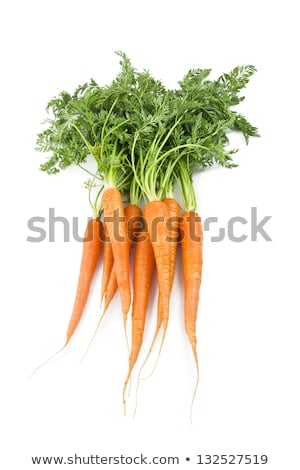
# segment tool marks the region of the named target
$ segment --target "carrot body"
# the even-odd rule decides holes
[[[136,400],[135,415],[137,407],[137,400],[139,384],[141,379],[141,374],[149,358],[162,325],[163,327],[163,332],[158,355],[152,374],[157,364],[164,342],[167,330],[169,315],[169,306],[172,284],[171,259],[171,248],[170,237],[171,233],[168,229],[167,223],[169,216],[169,212],[168,205],[163,201],[159,201],[155,200],[148,203],[144,209],[144,215],[150,240],[152,245],[155,260],[159,292],[158,297],[158,308],[156,329],[149,349],[145,359],[139,371],[138,378],[138,383],[136,391]]]
[[[154,255],[148,232],[145,230],[140,233],[140,236],[136,246],[134,261],[134,266],[133,283],[134,293],[132,309],[132,331],[131,348],[129,360],[129,367],[127,376],[124,385],[123,395],[124,405],[126,404],[124,398],[127,385],[131,375],[131,373],[136,362],[141,348],[143,338],[146,315],[149,293],[154,267]]]
[[[101,247],[101,240],[102,224],[99,219],[93,219],[88,222],[85,233],[83,245],[83,249],[80,270],[75,300],[73,310],[67,332],[65,346],[69,342],[80,320],[87,300],[90,287],[94,272],[99,258]]]
[[[169,305],[172,281],[171,276],[171,245],[168,240],[169,232],[167,228],[167,222],[169,215],[168,205],[162,201],[155,200],[148,203],[144,209],[144,216],[147,226],[149,236],[153,249],[157,273],[159,293],[158,312],[157,327],[159,328],[162,323],[166,330],[169,316]]]
[[[125,208],[125,218],[127,229],[127,238],[129,250],[129,254],[131,253],[133,245],[135,239],[137,234],[141,227],[142,213],[141,209],[137,206],[132,204]],[[105,312],[109,305],[117,290],[118,286],[116,271],[115,265],[113,264],[109,280],[107,286],[105,301]]]
[[[111,274],[113,263],[113,255],[111,243],[109,239],[108,232],[106,225],[104,227],[104,231],[105,239],[104,237],[103,256],[103,272],[102,276],[101,297],[101,303],[102,301],[106,291],[107,287]]]
[[[107,188],[104,192],[102,198],[102,203],[104,211],[104,219],[107,229],[108,235],[111,241],[111,243],[118,286],[120,293],[123,316],[126,317],[129,309],[131,300],[130,285],[129,245],[126,230],[125,216],[122,198],[120,191],[114,188]]]
[[[144,241],[141,237],[141,241],[137,243],[134,262],[134,278],[133,280],[134,294],[132,310],[132,342],[129,362],[132,369],[137,359],[141,347],[143,336],[149,293],[154,267],[154,255],[152,246],[147,232],[145,230],[140,234],[144,237]]]
[[[203,234],[201,220],[197,213],[193,212],[185,212],[182,217],[181,229],[182,233],[182,242],[181,246],[182,250],[182,259],[184,283],[184,316],[185,330],[192,348],[193,353],[197,367],[198,367],[198,363],[196,345],[196,324],[198,308],[200,287],[202,274],[202,254]]]
[[[171,240],[167,242],[170,244],[170,275],[171,289],[172,287],[175,273],[175,269],[177,254],[178,235],[179,231],[179,225],[180,207],[176,200],[172,198],[166,198],[163,202],[167,205],[169,214],[167,222],[168,236]],[[158,310],[159,310],[158,316],[157,331],[160,328],[163,316],[164,315],[159,312],[163,308],[161,295],[159,293],[158,304]]]
[[[165,198],[164,201],[168,208],[169,214],[168,227],[170,239],[171,251],[171,256],[170,260],[171,266],[171,285],[174,279],[177,251],[179,227],[180,207],[178,203],[175,199],[171,198]]]
[[[167,240],[170,250],[170,260],[169,264],[170,274],[170,286],[169,299],[174,278],[176,261],[179,230],[179,226],[180,206],[174,198],[167,198],[163,201],[168,210],[167,223],[166,221],[167,235]],[[164,312],[164,308],[163,296],[159,290],[158,303],[158,311],[156,328],[150,348],[140,371],[139,376],[151,353],[154,345],[162,324],[164,325],[164,330],[158,355],[156,360],[155,365],[150,374],[151,377],[157,365],[166,335],[168,319],[169,314]]]

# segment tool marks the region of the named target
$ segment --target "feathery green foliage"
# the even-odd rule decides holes
[[[104,185],[112,185],[130,194],[131,201],[137,203],[142,196],[151,199],[162,198],[172,193],[174,185],[178,180],[186,208],[195,208],[196,201],[192,187],[192,176],[195,171],[217,164],[229,168],[234,168],[233,156],[237,150],[229,148],[228,130],[241,131],[247,144],[250,136],[258,136],[257,129],[250,124],[245,117],[233,109],[245,98],[239,94],[255,71],[254,65],[237,67],[215,80],[209,80],[210,69],[191,69],[179,83],[179,87],[172,90],[166,89],[160,80],[156,80],[147,70],[137,71],[123,52],[116,52],[120,58],[120,71],[110,85],[100,86],[93,80],[78,87],[72,95],[64,91],[46,105],[49,116],[44,122],[49,126],[37,137],[37,150],[51,155],[39,168],[49,174],[54,174],[71,165],[76,165],[89,172],[86,167],[87,157],[92,156],[96,164],[96,170],[86,184],[89,190],[97,183],[100,188],[93,208],[97,209],[99,195]]]

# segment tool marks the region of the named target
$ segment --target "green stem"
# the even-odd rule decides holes
[[[98,175],[93,173],[82,166],[81,164],[77,163],[76,165],[81,169],[94,178],[94,177],[100,180],[103,179]]]
[[[109,130],[103,138],[101,137],[102,140],[101,141],[102,143],[101,148],[104,147],[104,144],[109,135],[110,135],[114,132],[119,128],[129,121],[129,119],[126,119]]]
[[[141,191],[139,186],[136,182],[133,178],[130,187],[130,203],[135,205],[138,206],[139,206],[140,199],[141,195]]]
[[[101,201],[98,207],[98,204],[99,198],[104,188],[102,185],[98,192],[96,196],[95,201],[93,206],[94,214],[95,217],[99,217],[101,213],[102,204]]]
[[[178,180],[183,200],[185,211],[195,211],[197,206],[196,198],[193,186],[191,177],[187,170],[187,169],[183,162],[179,161],[179,176]]]
[[[81,131],[77,126],[76,124],[72,123],[72,125],[74,128],[78,133],[84,142],[88,149],[90,154],[93,156],[97,164],[99,164],[99,161],[96,155],[97,154],[94,154],[93,146],[90,144]]]
[[[112,105],[104,122],[102,127],[101,134],[101,141],[102,143],[104,139],[104,135],[105,129],[109,120],[113,110],[118,100],[118,96],[114,101]],[[101,155],[102,157],[102,152]]]

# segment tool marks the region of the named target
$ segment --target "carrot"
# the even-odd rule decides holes
[[[163,325],[165,329],[167,326],[169,314],[169,305],[171,286],[171,260],[171,246],[167,239],[168,239],[169,233],[167,227],[167,222],[169,215],[167,204],[164,201],[154,200],[145,205],[144,212],[144,217],[146,222],[150,240],[153,248],[157,272],[160,302],[161,307],[159,311],[158,326]]]
[[[125,218],[127,229],[127,237],[129,250],[129,254],[131,253],[134,241],[138,231],[139,231],[142,218],[142,212],[140,208],[135,204],[131,204],[125,208]],[[107,285],[107,289],[105,299],[105,305],[104,312],[106,311],[109,305],[117,290],[118,286],[115,265],[113,265],[109,281]]]
[[[138,231],[139,231],[142,220],[142,212],[140,208],[135,204],[131,204],[124,209],[126,228],[127,226],[126,239],[128,244],[129,250],[129,255],[132,249],[134,240]],[[86,351],[82,359],[82,362],[88,353],[103,319],[109,305],[117,290],[118,286],[115,263],[113,262],[110,275],[109,280],[107,284],[105,296],[105,306],[102,314],[98,322],[92,337],[90,341]],[[123,313],[123,321],[126,340],[128,348],[129,350],[129,345],[126,331],[126,327],[127,313],[125,316]]]
[[[178,233],[179,225],[180,207],[177,201],[173,198],[165,198],[164,201],[168,208],[169,212],[169,218],[168,225],[171,224],[172,230],[169,230],[170,234],[171,254],[171,283],[173,283],[174,278],[176,261],[177,253]]]
[[[143,337],[150,286],[154,267],[154,258],[153,249],[150,241],[148,232],[144,229],[140,234],[136,247],[134,262],[134,266],[133,285],[134,293],[132,309],[132,334],[131,347],[128,372],[125,381],[123,391],[123,395],[124,413],[126,414],[125,392],[134,366],[137,360],[141,348]]]
[[[67,332],[66,342],[66,346],[71,338],[80,320],[87,300],[92,279],[99,258],[101,246],[101,240],[102,224],[99,219],[93,219],[88,222],[85,234],[80,270],[75,301]]]
[[[197,213],[192,211],[188,211],[183,214],[182,221],[180,226],[182,234],[182,242],[181,246],[182,252],[182,260],[184,283],[184,318],[185,330],[192,348],[196,366],[197,375],[195,388],[192,400],[191,412],[199,380],[199,370],[196,343],[196,325],[202,270],[202,252],[203,236],[201,220]]]
[[[103,271],[102,276],[101,297],[101,303],[102,303],[104,295],[105,295],[107,287],[111,274],[113,263],[113,256],[111,243],[108,236],[108,233],[106,225],[104,225],[104,231],[105,239],[104,237],[103,259]]]
[[[157,273],[159,293],[157,323],[154,337],[147,356],[140,371],[140,374],[152,350],[161,327],[162,325],[164,330],[161,344],[161,348],[164,341],[168,323],[169,315],[169,305],[172,283],[171,252],[171,244],[167,237],[171,237],[167,225],[167,221],[169,217],[169,212],[167,204],[163,201],[155,200],[147,204],[144,209],[144,216],[148,229],[149,237],[153,248]]]
[[[171,287],[172,288],[174,278],[176,262],[177,254],[177,246],[178,242],[179,226],[180,206],[174,198],[167,198],[162,201],[168,206],[169,215],[167,223],[168,233],[171,252],[170,257],[170,265]],[[157,324],[156,331],[154,338],[146,358],[142,367],[143,368],[147,361],[151,353],[158,333],[161,325],[162,317],[159,312],[158,316],[160,319]],[[162,338],[159,350],[154,366],[151,372],[147,377],[143,377],[143,380],[152,376],[157,366],[163,345],[166,329]],[[159,295],[158,306],[158,310],[160,311],[162,307],[161,302],[161,298]]]
[[[71,338],[81,319],[88,296],[93,276],[99,259],[101,246],[102,223],[97,217],[89,220],[85,231],[80,269],[75,300],[72,313],[67,330],[66,339],[64,346],[36,368],[30,376],[31,377],[35,372],[65,349]]]
[[[126,227],[125,216],[122,198],[120,191],[115,188],[107,188],[104,192],[102,198],[102,202],[104,213],[104,219],[107,229],[108,235],[111,241],[113,255],[118,287],[119,287],[123,317],[125,323],[131,300],[130,285],[129,247],[126,232]]]
[[[160,346],[159,355],[162,349],[166,335],[169,317],[169,306],[172,283],[171,260],[171,253],[170,232],[167,223],[169,216],[169,210],[167,205],[164,201],[154,200],[145,205],[144,212],[144,216],[149,236],[153,249],[157,274],[159,292],[158,301],[158,309],[156,327],[153,339],[146,357],[140,369],[138,376],[138,384],[136,390],[136,404],[134,414],[136,415],[138,391],[141,378],[141,374],[152,351],[161,327],[163,327],[163,334]]]

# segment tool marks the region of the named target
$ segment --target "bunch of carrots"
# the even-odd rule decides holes
[[[126,389],[142,346],[149,294],[154,268],[156,268],[158,288],[157,321],[153,340],[140,372],[148,359],[162,329],[161,351],[168,327],[170,299],[175,270],[177,249],[181,247],[184,284],[184,321],[186,334],[191,345],[197,372],[196,390],[199,376],[196,340],[196,325],[202,270],[202,244],[203,238],[201,220],[198,214],[193,182],[193,174],[215,164],[229,168],[234,168],[233,155],[238,150],[229,148],[228,132],[233,130],[242,132],[247,143],[250,136],[258,136],[257,129],[248,122],[245,117],[232,109],[244,99],[239,92],[245,87],[255,70],[253,66],[239,66],[215,80],[209,80],[210,69],[193,69],[186,74],[176,89],[168,89],[147,71],[138,72],[124,53],[119,52],[121,70],[110,85],[100,86],[93,80],[78,87],[73,94],[63,92],[47,104],[49,116],[46,120],[47,128],[37,136],[37,150],[49,154],[40,169],[52,175],[71,165],[76,165],[89,175],[86,185],[93,216],[88,222],[85,235],[77,291],[63,349],[68,345],[81,319],[101,250],[103,250],[103,269],[101,291],[101,301],[103,308],[96,331],[117,290],[119,290],[124,329],[129,350],[129,364],[123,391],[124,406]],[[130,254],[134,246],[133,289],[130,284]],[[131,345],[127,336],[127,319],[131,308]],[[179,195],[177,201],[174,195],[175,189]]]

